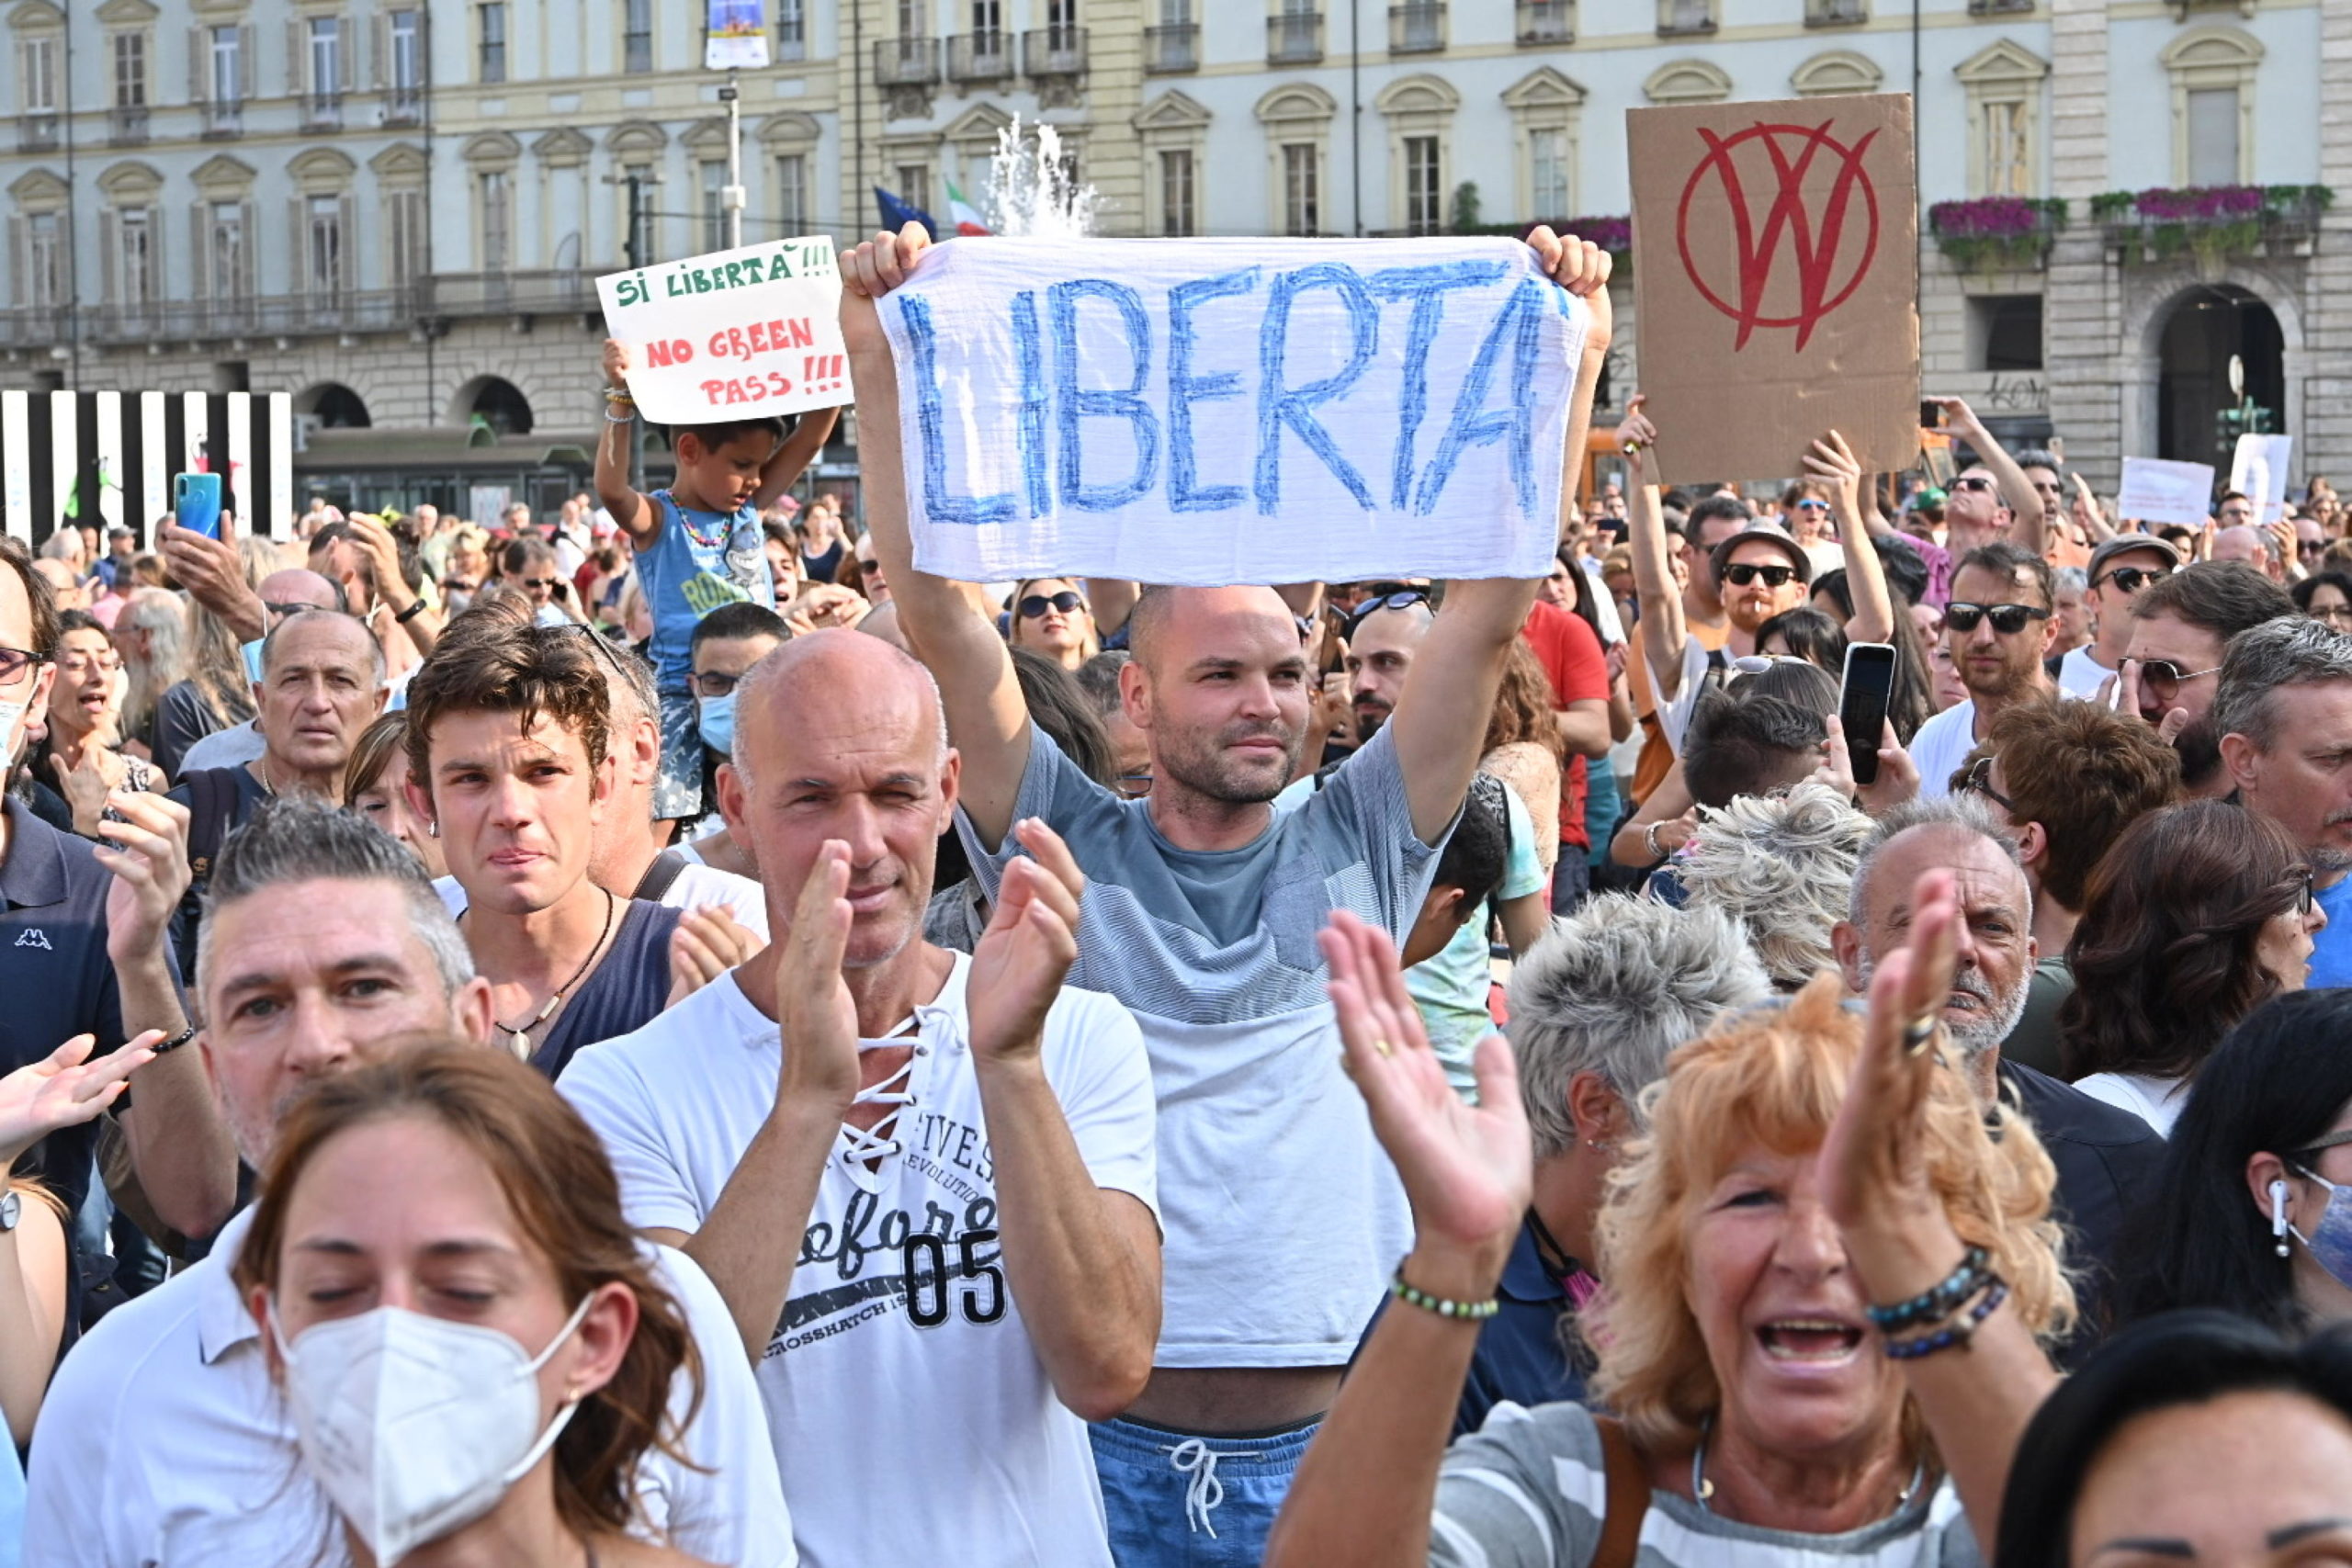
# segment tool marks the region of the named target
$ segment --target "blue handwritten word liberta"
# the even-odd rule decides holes
[[[1465,260],[1363,272],[1333,261],[1278,272],[1253,266],[1178,283],[1164,291],[1164,346],[1142,290],[1110,278],[1076,278],[1010,296],[1005,324],[1017,389],[1007,430],[977,432],[983,446],[1008,439],[1019,461],[1019,489],[989,495],[959,493],[950,469],[937,324],[928,298],[917,292],[892,296],[910,355],[926,513],[941,524],[1001,524],[1069,509],[1111,513],[1162,490],[1170,513],[1212,513],[1251,505],[1267,516],[1282,510],[1287,464],[1313,461],[1363,510],[1433,513],[1467,451],[1499,445],[1519,510],[1532,515],[1538,499],[1532,388],[1539,382],[1544,313],[1566,309],[1564,294],[1530,276],[1496,299],[1476,297],[1505,277],[1502,260]],[[1294,385],[1287,363],[1293,313],[1301,299],[1327,293],[1345,321],[1342,363],[1316,379]],[[1210,454],[1210,475],[1196,440],[1196,408],[1204,403],[1254,399],[1254,452]],[[1430,404],[1430,359],[1442,335],[1464,344],[1475,329],[1477,345],[1426,461],[1420,452]],[[1333,437],[1334,425],[1363,440],[1363,418],[1376,402],[1395,422],[1382,496]],[[1204,335],[1224,344],[1249,333],[1255,316],[1255,386],[1241,369],[1203,373],[1197,367]],[[1107,344],[1123,344],[1129,373],[1122,385],[1080,385],[1081,358],[1101,364]],[[1115,444],[1125,471],[1103,475],[1087,464],[1090,430],[1098,454]],[[1397,395],[1350,402],[1377,367]],[[1383,333],[1402,327],[1402,344],[1383,359]],[[989,335],[978,322],[958,319],[959,338]],[[1112,424],[1125,426],[1125,440],[1107,442]]]

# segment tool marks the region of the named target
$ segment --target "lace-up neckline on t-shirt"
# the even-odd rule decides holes
[[[934,1006],[924,1005],[885,1038],[859,1040],[859,1053],[894,1049],[907,1049],[907,1059],[885,1077],[857,1091],[852,1105],[878,1104],[888,1108],[870,1129],[842,1122],[834,1156],[844,1172],[868,1191],[879,1190],[881,1163],[902,1153],[906,1145],[898,1134],[905,1113],[918,1103],[917,1067],[933,1054],[932,1035],[955,1028],[952,1015]]]

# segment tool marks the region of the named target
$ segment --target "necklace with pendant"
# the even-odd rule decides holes
[[[551,1017],[571,992],[588,973],[602,953],[612,931],[618,900],[609,890],[605,890],[606,901],[605,920],[598,939],[577,970],[553,992],[532,1018],[518,1027],[495,1022],[493,1026],[507,1038],[507,1043],[518,1059],[527,1061],[532,1054],[530,1033]]]

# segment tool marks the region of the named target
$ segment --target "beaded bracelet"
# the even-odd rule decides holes
[[[633,404],[628,406],[628,412],[616,415],[609,406],[604,416],[605,423],[616,425],[629,425],[635,423],[637,413]]]
[[[1884,1351],[1888,1358],[1900,1360],[1923,1358],[1955,1346],[1966,1346],[1974,1332],[2004,1302],[2007,1294],[2007,1285],[1996,1276],[1987,1275],[1989,1288],[1963,1320],[1955,1322],[1934,1333],[1918,1338],[1887,1341]]]
[[[1498,1302],[1492,1297],[1479,1302],[1462,1302],[1434,1296],[1417,1289],[1405,1280],[1400,1265],[1391,1282],[1390,1293],[1404,1303],[1449,1319],[1464,1320],[1481,1320],[1494,1316],[1498,1312]]]
[[[604,389],[604,396],[608,402],[623,402],[635,403],[633,392],[626,387],[608,387]]]
[[[1911,1299],[1891,1306],[1869,1305],[1865,1308],[1869,1320],[1883,1334],[1889,1334],[1947,1318],[1979,1291],[1990,1276],[1986,1271],[1987,1255],[1983,1247],[1971,1247],[1954,1270],[1939,1283]]]

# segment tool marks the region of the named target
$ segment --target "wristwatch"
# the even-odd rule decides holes
[[[0,1195],[0,1233],[13,1232],[18,1224],[22,1206],[21,1194],[17,1190],[12,1189]]]

